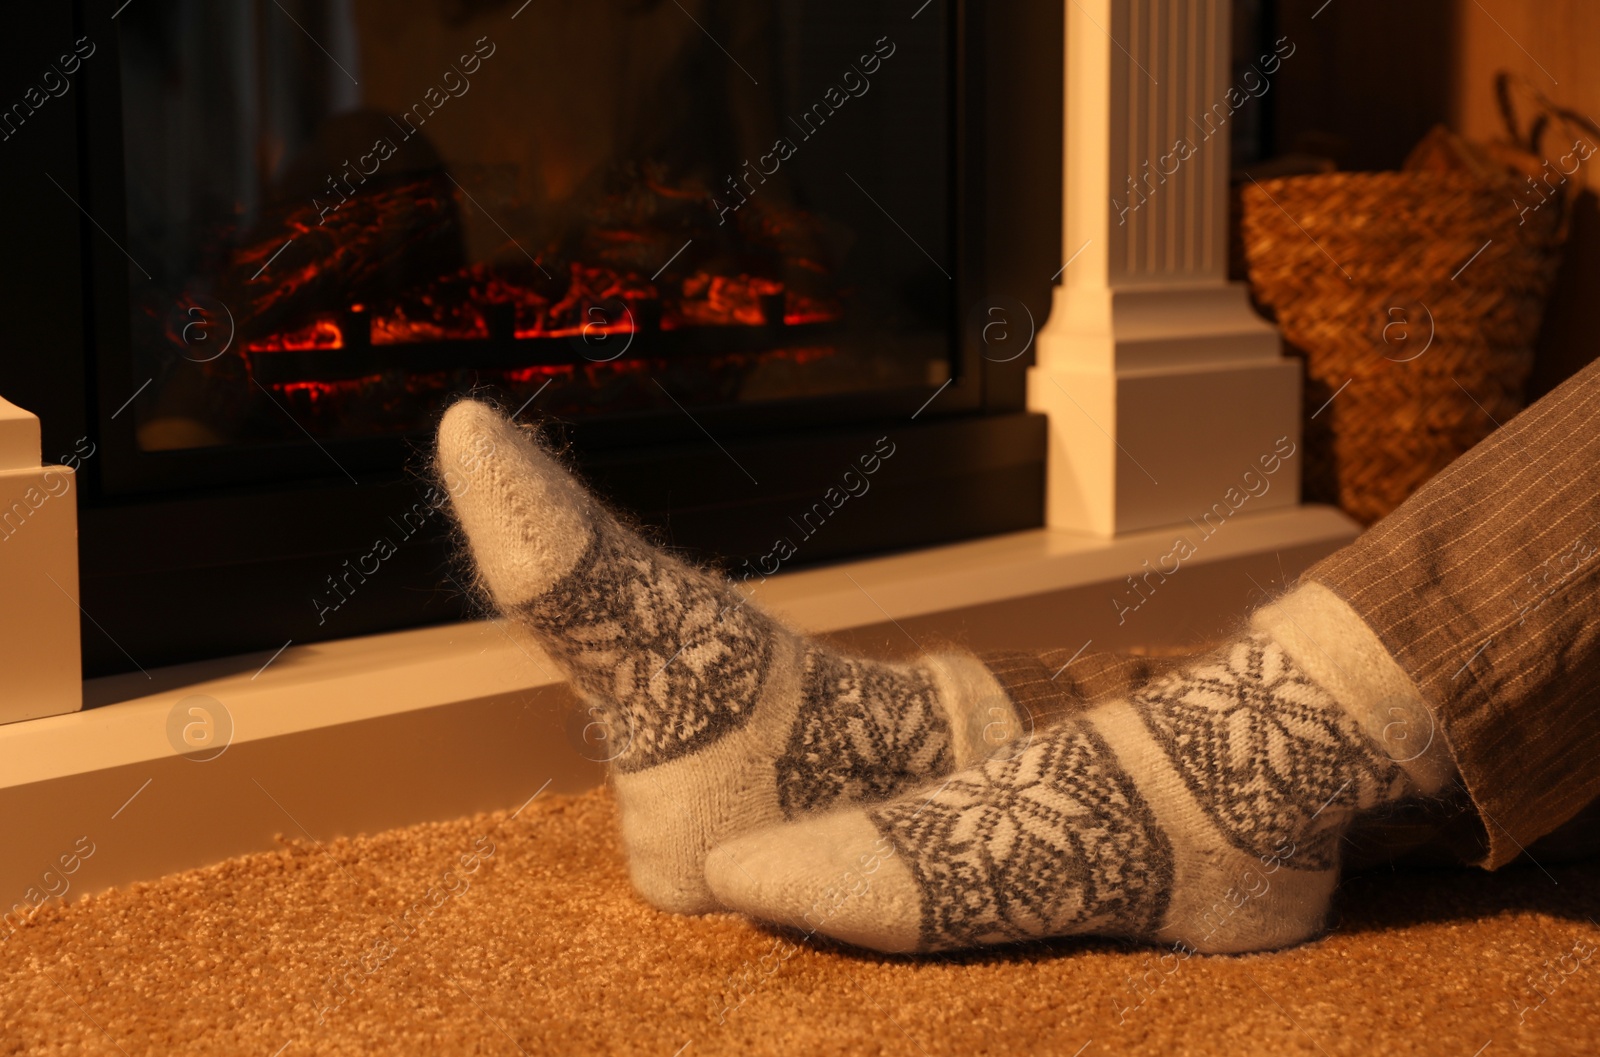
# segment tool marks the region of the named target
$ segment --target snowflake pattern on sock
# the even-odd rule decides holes
[[[865,802],[886,799],[930,775],[944,773],[952,767],[952,736],[931,675],[921,668],[904,668],[841,656],[819,647],[806,649],[798,713],[785,750],[775,763],[781,808],[788,819],[842,802]]]
[[[1150,810],[1108,746],[1086,722],[1072,721],[1050,731],[1011,760],[985,762],[934,788],[929,797],[912,796],[867,814],[910,870],[921,892],[921,947],[936,950],[1079,932],[1139,936],[1155,930],[1165,913],[1173,878],[1173,855]]]
[[[1393,799],[1405,779],[1401,768],[1382,754],[1331,696],[1307,677],[1279,645],[1266,636],[1248,636],[1190,668],[1157,681],[1133,697],[1134,705],[1207,815],[1236,848],[1256,856],[1270,856],[1301,870],[1327,870],[1337,863],[1339,839],[1349,814]]]
[[[607,519],[597,519],[589,548],[578,564],[547,592],[521,608],[523,615],[587,695],[608,703],[614,728],[628,745],[613,762],[622,771],[636,771],[688,754],[726,735],[748,720],[764,684],[772,656],[777,627],[756,609],[739,604],[737,594],[648,545]]]

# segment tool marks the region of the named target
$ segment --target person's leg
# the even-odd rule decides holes
[[[1336,878],[1341,837],[1359,814],[1415,796],[1436,796],[1460,769],[1491,832],[1504,834],[1491,866],[1580,810],[1600,787],[1600,582],[1594,544],[1600,504],[1600,364],[1586,370],[1458,461],[1348,549],[1315,567],[1291,593],[1253,615],[1250,631],[1204,660],[1157,680],[1129,698],[1071,718],[975,767],[890,802],[843,809],[734,840],[708,863],[710,885],[726,904],[756,916],[883,950],[929,950],[1070,934],[1124,935],[1222,952],[1260,949],[1303,940],[1319,930]]]
[[[1311,568],[1305,576],[1325,585],[1357,611],[1419,688],[1440,725],[1487,832],[1486,867],[1502,866],[1600,796],[1600,454],[1600,365],[1597,360],[1473,448],[1350,546]]]
[[[483,403],[465,399],[448,410],[439,429],[436,467],[471,549],[480,584],[515,626],[532,635],[603,717],[617,746],[611,768],[632,875],[641,894],[662,908],[691,913],[719,908],[706,885],[704,861],[713,846],[752,829],[844,803],[881,799],[971,764],[1018,737],[1022,718],[986,666],[960,653],[931,654],[901,665],[844,655],[785,627],[753,605],[731,583],[693,568],[649,545],[621,525],[522,430]]]

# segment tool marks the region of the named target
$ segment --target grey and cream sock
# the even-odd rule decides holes
[[[791,631],[755,606],[729,582],[692,568],[628,532],[525,432],[483,403],[464,399],[449,410],[439,426],[437,459],[483,584],[497,606],[561,665],[581,695],[602,711],[613,738],[611,769],[632,877],[641,894],[663,909],[697,913],[719,907],[706,881],[706,858],[715,846],[754,830],[840,805],[881,800],[982,759],[1018,737],[1024,721],[987,668],[974,658],[950,652],[895,665],[848,656]]]
[[[1359,617],[1332,593],[1312,582],[1257,613],[1247,634],[1120,700],[1095,707],[1039,733],[1031,742],[889,802],[842,809],[734,839],[707,863],[711,888],[727,905],[757,917],[884,951],[937,950],[1066,935],[1124,936],[1215,952],[1260,950],[1298,942],[1319,931],[1336,883],[1341,838],[1355,815],[1410,796],[1438,794],[1454,772],[1449,754],[1414,686]]]

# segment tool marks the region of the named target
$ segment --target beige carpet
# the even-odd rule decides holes
[[[0,947],[0,1054],[480,1054],[615,1053],[694,1057],[712,1054],[1168,1054],[1563,1054],[1600,1054],[1600,865],[1516,869],[1499,873],[1372,874],[1341,888],[1336,929],[1320,942],[1279,954],[1157,963],[1153,953],[1105,944],[1065,943],[939,960],[890,959],[801,945],[730,916],[679,918],[656,912],[633,898],[618,848],[612,800],[602,791],[575,798],[539,798],[516,818],[487,816],[325,844],[286,842],[284,848],[46,910]],[[444,878],[464,855],[473,873]],[[416,904],[403,928],[390,923]],[[346,973],[342,1001],[332,980]]]

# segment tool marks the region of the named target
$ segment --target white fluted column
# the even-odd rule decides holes
[[[1229,143],[1234,109],[1260,82],[1235,87],[1230,80],[1229,0],[1070,0],[1066,10],[1066,70],[1063,271],[1029,379],[1029,407],[1050,414],[1048,524],[1108,536],[1199,519],[1253,470],[1257,492],[1248,501],[1252,513],[1298,503],[1299,458],[1281,456],[1286,444],[1299,445],[1300,367],[1282,356],[1278,332],[1252,311],[1243,285],[1227,282]]]

